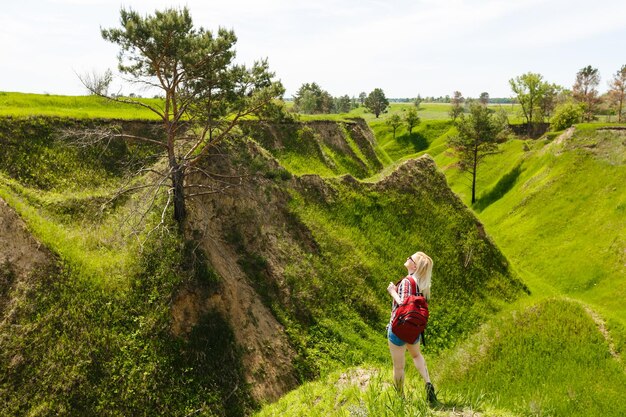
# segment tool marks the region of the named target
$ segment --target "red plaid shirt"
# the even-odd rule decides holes
[[[412,293],[412,286],[409,278],[405,276],[400,283],[397,288],[397,292],[399,297],[402,303],[408,297],[412,295],[418,295]],[[390,320],[388,326],[390,327],[395,317],[396,311],[399,305],[396,302],[394,298],[392,301],[392,308]],[[416,281],[416,287],[417,285],[417,280],[414,278]]]

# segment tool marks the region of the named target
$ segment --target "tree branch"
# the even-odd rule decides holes
[[[76,145],[84,147],[89,147],[104,141],[110,142],[113,139],[131,139],[167,148],[165,143],[159,141],[141,136],[131,135],[117,132],[110,128],[102,127],[95,127],[97,128],[85,129],[65,129],[61,130],[61,138],[65,138],[68,139]]]
[[[194,166],[209,149],[214,146],[222,140],[234,127],[238,125],[238,121],[243,117],[253,114],[265,106],[272,99],[264,100],[256,106],[250,108],[246,111],[241,111],[235,115],[225,130],[224,130],[216,137],[211,141],[205,144],[200,152],[195,156],[189,158],[190,162],[189,165]]]

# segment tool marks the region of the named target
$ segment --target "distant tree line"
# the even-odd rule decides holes
[[[409,103],[414,102],[419,99],[420,103],[442,103],[447,104],[452,103],[453,97],[449,95],[434,97],[436,96],[426,96],[422,97],[418,94],[417,98],[388,98],[389,101],[395,103]],[[515,98],[505,97],[489,97],[489,104],[515,104]]]
[[[334,97],[325,90],[320,87],[316,82],[303,84],[298,90],[293,98],[294,104],[294,111],[306,114],[319,114],[342,113],[346,113],[362,104],[357,98],[346,95],[338,97]]]
[[[601,79],[597,68],[589,66],[580,69],[576,74],[575,81],[571,89],[546,81],[541,74],[529,72],[508,80],[514,96],[508,99],[491,98],[487,92],[483,92],[478,99],[465,98],[460,91],[454,91],[452,96],[445,96],[443,102],[451,103],[450,117],[454,122],[461,114],[469,112],[472,102],[477,101],[484,105],[514,103],[519,105],[521,114],[525,121],[527,132],[531,136],[539,125],[549,123],[553,130],[561,130],[570,126],[575,123],[593,121],[600,115],[608,116],[609,122],[612,115],[616,117],[616,122],[624,121],[625,112],[624,105],[626,94],[626,65],[623,65],[612,77],[608,82],[609,90],[601,96],[597,90]],[[426,97],[422,101],[427,102],[432,98]]]
[[[591,122],[601,112],[610,115],[617,115],[617,121],[621,122],[624,115],[624,101],[626,94],[626,65],[623,65],[613,76],[609,82],[609,90],[603,95],[599,95],[597,87],[600,83],[600,76],[597,68],[586,66],[578,71],[571,90],[545,80],[541,74],[529,72],[508,80],[514,95],[513,99],[519,105],[530,135],[537,124],[549,121],[553,130],[561,130],[581,121]],[[501,108],[499,112],[487,107],[491,101],[487,92],[482,93],[477,100],[464,98],[460,91],[454,91],[451,100],[450,116],[454,121],[458,133],[448,138],[448,144],[455,152],[459,158],[458,168],[471,175],[472,204],[476,203],[476,183],[478,168],[482,160],[487,156],[496,152],[498,142],[506,139],[509,127],[507,115]]]
[[[388,109],[389,103],[382,89],[376,88],[368,94],[361,92],[358,98],[345,95],[338,97],[334,97],[328,92],[320,87],[316,82],[311,83],[306,83],[301,86],[293,97],[294,107],[294,111],[305,114],[318,114],[347,113],[356,108],[363,106],[377,117]]]
[[[590,66],[584,67],[577,72],[574,84],[571,89],[546,81],[541,74],[529,72],[508,80],[513,93],[513,97],[491,97],[488,92],[482,92],[478,98],[464,97],[460,91],[454,91],[452,95],[438,96],[422,96],[418,94],[413,98],[386,98],[382,89],[378,88],[369,93],[361,92],[357,97],[346,95],[334,97],[315,82],[303,84],[294,96],[294,111],[307,114],[346,113],[358,107],[364,107],[378,117],[387,111],[390,102],[403,103],[413,103],[416,110],[420,110],[423,103],[443,103],[450,104],[450,117],[454,122],[461,114],[470,112],[472,103],[477,102],[483,105],[492,104],[518,104],[529,135],[533,134],[538,126],[549,123],[555,128],[563,128],[580,121],[592,121],[599,115],[616,116],[617,122],[622,122],[624,115],[624,103],[626,95],[626,64],[613,75],[609,83],[609,91],[603,95],[599,95],[598,88],[600,77],[597,69]]]
[[[626,93],[626,65],[622,66],[609,81],[609,90],[603,95],[599,95],[598,88],[601,79],[598,70],[589,65],[579,70],[576,75],[574,84],[570,90],[558,85],[545,82],[541,74],[529,72],[509,81],[511,88],[516,95],[515,99],[521,106],[523,115],[530,130],[534,124],[550,121],[553,130],[560,130],[579,122],[589,122],[595,119],[597,115],[617,116],[617,121],[622,122],[624,115],[624,100]]]

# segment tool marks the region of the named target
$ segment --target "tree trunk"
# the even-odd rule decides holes
[[[533,118],[533,106],[534,104],[532,99],[531,98],[529,105],[529,109],[527,118],[528,124],[528,126],[527,133],[529,137],[532,136],[532,126],[534,121]]]
[[[186,218],[185,196],[184,193],[184,176],[185,174],[183,168],[178,164],[174,166],[172,174],[172,181],[174,197],[174,217],[179,227],[180,231],[183,231],[185,218]]]
[[[472,174],[472,198],[471,202],[472,206],[475,203],[476,199],[475,194],[476,196],[476,179],[477,173],[478,153],[478,149],[476,146],[474,149],[473,167]]]
[[[474,204],[476,200],[475,193],[476,195],[476,171],[475,168],[472,174],[473,175],[472,184],[472,195],[471,204]]]

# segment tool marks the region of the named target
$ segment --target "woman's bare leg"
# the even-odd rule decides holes
[[[393,370],[394,384],[397,391],[401,394],[403,393],[404,374],[405,360],[405,346],[398,346],[389,341],[388,342],[393,364]]]
[[[413,363],[426,383],[431,382],[430,379],[425,360],[422,354],[418,343],[414,345],[407,344],[406,346],[413,359]]]

